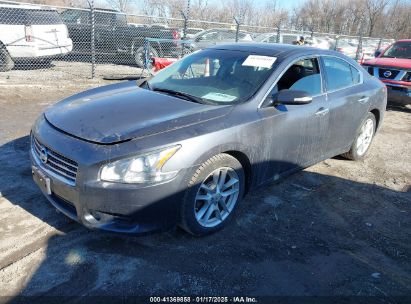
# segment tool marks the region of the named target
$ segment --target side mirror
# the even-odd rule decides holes
[[[381,50],[377,50],[376,52],[375,50],[374,57],[379,57],[381,54],[382,53]]]
[[[304,91],[292,90],[285,89],[280,91],[273,96],[273,104],[294,105],[299,105],[308,104],[312,102],[312,98],[308,93]]]

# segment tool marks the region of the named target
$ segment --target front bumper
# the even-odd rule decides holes
[[[174,179],[165,183],[153,185],[144,185],[113,183],[106,182],[99,180],[95,165],[88,163],[87,158],[92,155],[90,149],[94,149],[94,154],[98,160],[100,153],[96,149],[105,149],[89,143],[68,136],[56,130],[43,121],[41,131],[34,127],[33,132],[40,142],[48,148],[78,161],[78,173],[74,184],[70,184],[49,170],[40,159],[32,146],[30,153],[32,165],[33,179],[39,186],[45,196],[54,207],[70,218],[92,229],[100,229],[113,232],[139,234],[168,229],[176,225],[178,219],[180,206],[184,193],[184,188],[179,187],[187,184],[183,182],[183,177],[186,170],[182,170]],[[44,179],[48,179],[50,189],[44,188]],[[47,134],[47,142],[43,136]],[[68,153],[71,148],[72,153]],[[102,150],[101,154],[106,153]]]
[[[411,104],[411,87],[408,87],[385,83],[387,87],[387,98],[389,102],[393,102],[397,104],[406,105]]]

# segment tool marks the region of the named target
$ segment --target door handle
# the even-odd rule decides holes
[[[364,104],[368,102],[369,101],[369,97],[365,96],[364,96],[359,99],[358,100],[359,103]]]
[[[325,108],[321,107],[315,114],[317,116],[323,116],[327,114],[329,112],[329,108]]]

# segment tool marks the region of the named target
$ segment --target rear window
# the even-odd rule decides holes
[[[57,24],[61,24],[62,21],[57,11],[53,10],[34,10],[30,9],[10,8],[0,8],[0,24],[23,25],[34,25]]]

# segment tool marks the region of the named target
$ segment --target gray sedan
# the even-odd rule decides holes
[[[382,83],[370,75],[354,61],[337,52],[287,45],[247,43],[239,43],[214,47],[194,53],[178,61],[160,72],[153,78],[138,84],[132,81],[115,84],[86,91],[61,101],[49,109],[36,120],[31,133],[31,154],[33,178],[51,203],[64,214],[88,227],[124,233],[143,233],[170,228],[176,225],[195,235],[203,235],[220,229],[231,219],[242,198],[247,192],[328,158],[340,154],[354,160],[363,158],[383,120],[386,103],[386,89]]]

